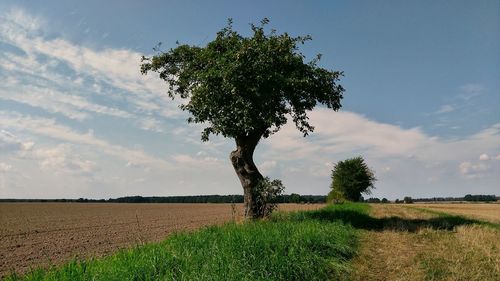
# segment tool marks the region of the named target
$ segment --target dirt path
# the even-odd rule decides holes
[[[351,280],[500,280],[500,237],[500,230],[484,226],[463,224],[459,221],[451,223],[457,224],[447,229],[441,229],[447,222],[436,215],[423,212],[400,205],[392,205],[372,204],[371,216],[384,221],[383,229],[363,230],[361,241],[360,255],[353,260],[354,269],[351,276]],[[397,220],[388,218],[397,216]]]
[[[354,263],[353,280],[423,280],[423,273],[414,263],[417,253],[421,251],[422,243],[417,243],[418,241],[412,232],[389,229],[385,230],[364,231],[361,240],[361,254],[352,262]],[[393,205],[382,205],[378,204],[372,206],[372,210],[371,215],[376,218],[398,217],[415,219],[421,217],[421,213],[405,208],[396,207]],[[426,219],[430,216],[424,214]]]
[[[210,225],[219,224],[242,217],[242,205],[237,204],[234,215],[231,204],[146,204],[66,203],[0,203],[0,278],[9,272],[14,271],[22,273],[32,267],[46,266],[65,262],[75,257],[86,258],[105,255],[118,249],[144,243],[162,240],[170,233],[181,230],[191,230]],[[299,210],[319,208],[324,205],[282,204],[280,210]]]

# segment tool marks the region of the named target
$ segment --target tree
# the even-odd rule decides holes
[[[378,198],[370,198],[365,201],[368,203],[381,203],[381,200]]]
[[[203,47],[186,45],[180,45],[165,52],[159,52],[151,57],[142,57],[141,73],[146,74],[151,71],[159,73],[159,77],[168,83],[168,93],[171,98],[178,97],[187,101],[179,107],[191,114],[187,121],[206,125],[200,137],[204,142],[213,134],[235,139],[236,149],[230,153],[230,159],[244,190],[245,214],[246,218],[258,218],[264,215],[256,209],[256,199],[253,191],[263,179],[253,160],[254,151],[260,139],[269,137],[287,123],[287,117],[290,116],[297,128],[305,136],[315,128],[308,122],[307,112],[312,110],[318,103],[336,111],[340,109],[344,90],[342,86],[337,83],[343,72],[324,69],[317,65],[321,55],[309,62],[305,62],[305,56],[298,50],[298,46],[311,39],[310,35],[293,37],[286,33],[278,34],[273,30],[267,33],[264,29],[269,20],[264,19],[259,26],[251,25],[252,37],[244,37],[232,29],[232,20],[228,20],[228,25],[216,34],[216,38]]]
[[[289,203],[300,203],[301,201],[301,197],[300,195],[296,193],[292,193],[291,195],[290,193],[289,199]]]
[[[466,201],[475,201],[492,202],[497,201],[496,196],[494,195],[476,195],[466,194],[463,200]]]
[[[331,190],[330,194],[340,194],[345,199],[351,201],[359,201],[361,197],[361,193],[370,194],[376,180],[374,173],[367,165],[362,157],[353,158],[338,162],[334,167],[331,178],[332,178]]]
[[[413,202],[413,201],[412,197],[406,196],[403,198],[403,202],[406,204],[412,204]]]

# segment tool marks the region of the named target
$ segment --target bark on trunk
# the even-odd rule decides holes
[[[263,177],[258,170],[253,160],[253,153],[260,139],[261,135],[257,135],[253,136],[236,137],[236,149],[230,153],[230,159],[243,188],[244,192],[244,214],[246,219],[253,219],[263,217],[257,210],[256,205],[256,199],[253,191],[258,184],[263,178]]]

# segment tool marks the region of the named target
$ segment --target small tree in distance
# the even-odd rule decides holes
[[[374,173],[367,165],[362,157],[353,158],[338,162],[332,171],[332,179],[331,190],[328,197],[336,200],[340,197],[346,200],[353,201],[359,201],[362,193],[371,194],[371,191],[374,187],[374,183],[376,180]]]
[[[289,197],[289,203],[300,203],[301,199],[299,194],[295,193],[291,193]]]
[[[201,135],[202,141],[207,141],[212,134],[234,139],[237,148],[230,153],[230,160],[243,188],[246,218],[259,218],[265,215],[257,204],[258,199],[255,190],[264,179],[253,161],[253,156],[256,146],[262,138],[266,138],[279,130],[290,118],[304,137],[315,129],[309,122],[307,113],[320,103],[335,111],[340,109],[344,90],[342,86],[337,84],[342,72],[325,69],[318,66],[319,56],[307,63],[297,47],[311,39],[310,36],[293,37],[286,33],[277,34],[275,30],[265,33],[264,26],[269,22],[265,18],[259,26],[251,25],[253,33],[251,37],[245,37],[233,30],[231,19],[226,27],[217,33],[216,38],[205,46],[180,45],[166,52],[162,52],[150,57],[142,57],[141,73],[156,72],[168,85],[168,93],[171,98],[176,97],[187,100],[180,108],[190,113],[188,121],[205,125]]]
[[[404,203],[407,204],[412,204],[413,202],[413,201],[412,197],[406,196],[405,196],[403,200]]]

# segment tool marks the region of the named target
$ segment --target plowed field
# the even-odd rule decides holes
[[[161,240],[171,233],[180,230],[192,230],[205,226],[227,222],[234,219],[240,221],[242,214],[242,205],[236,205],[235,212],[230,204],[139,204],[73,203],[0,203],[0,278],[11,271],[24,272],[31,267],[46,266],[53,264],[59,264],[75,257],[86,258],[105,255],[117,249],[143,243]],[[299,210],[319,208],[324,205],[282,204],[280,210]]]

